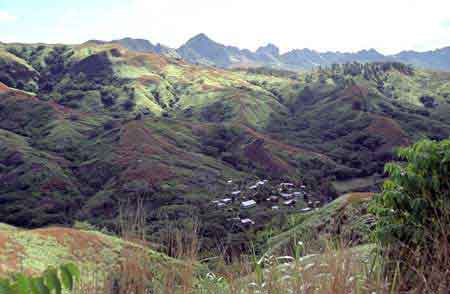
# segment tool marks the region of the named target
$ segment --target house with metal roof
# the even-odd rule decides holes
[[[251,208],[255,206],[256,206],[256,201],[254,200],[246,200],[248,201],[244,201],[241,203],[241,207],[246,209]]]
[[[241,219],[241,223],[245,225],[254,225],[255,223],[254,221],[248,218],[244,219]]]
[[[280,196],[285,199],[290,199],[292,198],[294,194],[290,193],[280,193]]]
[[[286,206],[294,206],[296,204],[296,200],[295,199],[291,199],[291,200],[284,201],[283,204]]]

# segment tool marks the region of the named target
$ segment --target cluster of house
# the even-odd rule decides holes
[[[289,207],[294,207],[300,198],[304,201],[308,203],[307,207],[300,209],[300,212],[307,212],[320,205],[320,201],[314,201],[316,202],[309,201],[309,196],[306,190],[306,186],[304,185],[297,186],[293,183],[286,182],[279,184],[276,193],[265,200],[269,203],[272,203],[271,209],[276,210],[280,209],[279,202],[282,201],[282,205]],[[243,209],[249,209],[257,206],[257,201],[254,199],[246,199],[240,196],[243,194],[241,190],[230,192],[230,197],[212,201],[213,204],[220,208],[225,207],[235,202],[240,198],[240,207]],[[261,180],[248,187],[249,190],[254,190],[268,183],[268,180]],[[250,219],[238,219],[241,223],[246,225],[255,223]],[[231,184],[233,180],[229,180],[228,183]]]
[[[296,186],[292,183],[283,183],[279,184],[278,192],[279,196],[272,196],[266,199],[266,200],[274,203],[278,203],[281,197],[282,201],[282,204],[286,206],[295,206],[296,203],[299,198],[303,198],[304,200],[308,200],[308,195],[306,191],[306,186],[304,185],[300,185],[300,191],[294,191],[295,187]],[[280,208],[276,205],[271,207],[273,208],[271,209],[278,209]],[[313,208],[307,207],[308,211],[312,209]]]

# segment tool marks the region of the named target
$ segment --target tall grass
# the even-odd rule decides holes
[[[188,243],[182,242],[183,238],[177,233],[178,258],[179,264],[156,265],[144,250],[123,251],[124,257],[118,265],[110,268],[103,283],[96,282],[95,291],[88,291],[79,293],[166,293],[171,294],[186,293],[223,294],[227,293],[234,294],[243,293],[247,294],[266,293],[354,293],[390,293],[389,284],[383,279],[378,266],[373,266],[374,262],[367,251],[358,252],[348,248],[337,248],[330,245],[322,254],[308,254],[303,252],[303,247],[300,243],[292,256],[270,256],[266,255],[260,258],[254,255],[244,256],[230,265],[224,261],[216,263],[214,271],[201,267],[197,258],[198,239],[194,238]]]
[[[140,200],[131,205],[129,202],[126,207],[120,210],[121,237],[138,245],[123,248],[120,260],[106,268],[84,273],[85,282],[81,283],[77,293],[84,294],[99,293],[142,294],[147,293],[188,294],[193,293],[210,294],[253,294],[260,293],[275,294],[294,293],[298,294],[327,293],[343,294],[353,293],[447,293],[445,286],[449,279],[449,271],[448,240],[436,240],[437,255],[430,257],[431,264],[423,264],[413,269],[419,277],[423,277],[423,281],[414,286],[404,287],[408,278],[396,265],[393,276],[386,275],[385,269],[390,266],[385,263],[385,257],[379,254],[374,245],[367,245],[356,247],[349,247],[347,242],[324,241],[325,246],[319,252],[315,249],[311,249],[301,242],[296,242],[292,249],[283,251],[290,253],[285,256],[266,254],[261,257],[254,254],[231,259],[225,257],[225,250],[219,251],[212,266],[203,264],[199,259],[199,249],[198,226],[195,221],[191,232],[168,231],[166,243],[171,247],[166,249],[175,259],[165,262],[154,259],[148,252],[149,242],[145,230],[144,203]],[[430,292],[430,289],[438,289],[439,292]]]
[[[450,244],[449,240],[450,232],[450,227],[441,226],[441,233],[433,235],[426,232],[424,238],[428,240],[424,245],[413,247],[399,241],[393,246],[388,247],[381,251],[380,255],[384,262],[383,273],[388,279],[394,283],[399,292],[408,293],[417,293],[446,294],[450,293]],[[444,223],[442,218],[446,218],[447,225],[450,213],[440,215],[436,222]]]

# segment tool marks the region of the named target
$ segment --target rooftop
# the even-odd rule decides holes
[[[297,202],[296,201],[295,199],[290,199],[292,200],[284,201],[283,204],[286,205],[291,205]]]
[[[249,201],[245,201],[241,203],[241,206],[244,207],[248,207],[256,205],[256,201],[252,200],[247,200]]]
[[[256,223],[252,220],[248,218],[244,219],[242,219],[241,222],[243,224],[254,224]]]

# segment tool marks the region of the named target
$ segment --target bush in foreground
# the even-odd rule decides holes
[[[385,263],[386,274],[391,278],[393,283],[397,283],[401,290],[421,289],[421,293],[446,293],[450,286],[450,143],[450,139],[439,142],[424,140],[410,147],[399,150],[398,155],[404,162],[387,164],[385,169],[390,178],[385,182],[383,192],[375,198],[372,208],[378,219],[374,237],[379,244]]]
[[[54,293],[58,294],[62,293],[63,289],[71,291],[74,287],[75,282],[80,279],[80,274],[78,268],[72,263],[62,265],[58,268],[50,267],[40,276],[31,277],[21,273],[11,274],[11,278],[4,278],[0,279],[0,294],[47,294]]]

